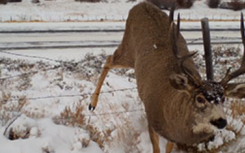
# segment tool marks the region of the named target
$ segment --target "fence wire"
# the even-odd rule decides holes
[[[50,99],[61,98],[66,98],[81,97],[85,97],[90,96],[94,93],[88,92],[90,93],[77,94],[61,95],[54,96],[52,95],[40,97],[27,97],[24,99],[29,100],[33,100],[31,101],[40,100]],[[136,90],[138,88],[136,87],[132,87],[134,88],[129,88],[117,89],[113,90],[105,91],[100,92],[100,94],[105,94],[117,92],[122,91],[132,90]],[[8,101],[14,102],[18,102],[18,101],[23,98],[10,98]]]
[[[37,71],[32,71],[24,73],[22,73],[20,74],[7,77],[0,78],[0,81],[2,81],[15,78],[20,77],[27,76],[38,73],[39,72],[41,71],[39,71],[35,70]],[[55,66],[51,68],[49,68],[42,70],[43,72],[57,69],[57,68],[61,67],[60,64],[59,66]]]
[[[66,61],[58,60],[53,59],[39,56],[35,56],[25,55],[17,53],[13,53],[5,51],[0,50],[1,53],[3,53],[15,56],[24,57],[37,59],[49,61],[58,63],[61,65],[56,65],[50,68],[44,69],[41,71],[48,71],[56,69],[62,67],[62,65],[73,64],[77,64],[77,62]],[[23,73],[16,75],[5,77],[0,78],[0,81],[11,79],[18,77],[21,77],[30,75],[35,74],[39,72],[38,70],[34,70],[36,71],[32,71],[24,73]]]
[[[14,53],[6,51],[0,50],[1,53],[7,54],[15,56],[24,57],[37,59],[41,59],[54,62],[63,63],[63,61],[52,59],[50,58],[37,56],[25,55],[17,53]]]
[[[139,109],[127,110],[123,111],[113,112],[109,112],[94,114],[96,113],[90,114],[83,114],[83,115],[88,117],[95,116],[104,116],[108,115],[121,114],[132,113],[145,111],[144,110],[143,108]]]

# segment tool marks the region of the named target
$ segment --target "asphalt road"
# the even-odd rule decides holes
[[[16,31],[0,32],[0,49],[3,50],[38,49],[44,49],[81,48],[90,48],[111,47],[115,47],[119,45],[122,39],[123,35],[123,30],[113,29],[105,29],[107,30],[99,29],[94,29],[92,30],[88,29],[86,30],[66,30],[50,31],[46,30],[38,31],[39,30],[33,31]],[[232,29],[225,28],[221,29],[211,29],[211,40],[212,44],[241,44],[240,33],[239,29]],[[183,29],[181,32],[189,45],[202,45],[202,32],[198,29]]]

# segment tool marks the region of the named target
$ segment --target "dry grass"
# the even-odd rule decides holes
[[[240,100],[234,100],[234,102],[233,100],[231,104],[232,116],[233,118],[237,118],[241,116],[245,115],[245,104],[244,101]],[[242,119],[245,125],[245,116],[242,118]]]
[[[25,96],[19,97],[18,101],[14,102],[15,103],[11,102],[11,94],[9,93],[5,94],[7,93],[2,92],[2,95],[0,99],[1,102],[0,107],[0,119],[2,126],[6,125],[12,118],[16,117],[18,113],[20,113],[21,110],[24,106],[28,102]]]
[[[56,124],[60,124],[68,126],[76,126],[83,127],[85,124],[85,116],[83,115],[83,111],[85,108],[86,107],[81,104],[81,100],[75,107],[74,105],[75,109],[74,111],[74,109],[67,106],[60,114],[60,115],[53,118],[53,119]]]
[[[116,119],[116,123],[113,122],[113,126],[106,126],[103,128],[98,128],[96,122],[100,122],[104,124],[108,123],[112,118],[111,116],[91,114],[90,116],[85,114],[87,107],[84,103],[84,100],[80,100],[71,107],[65,107],[63,111],[57,116],[53,118],[54,122],[57,124],[61,124],[74,127],[79,127],[88,131],[91,140],[97,143],[102,148],[104,152],[109,152],[106,147],[110,146],[117,145],[123,142],[125,152],[142,152],[139,147],[140,141],[140,133],[132,124],[128,115],[120,114],[113,114],[113,118],[117,118]],[[104,63],[106,59],[105,53],[98,56],[87,54],[86,58],[76,63],[72,62],[63,63],[56,69],[55,77],[51,82],[62,89],[66,89],[66,84],[63,84],[64,78],[67,77],[65,72],[69,72],[75,79],[90,81],[94,83],[97,79],[101,71],[101,67]],[[226,71],[225,65],[230,65],[235,68],[239,66],[240,56],[240,49],[236,48],[231,48],[220,47],[212,49],[216,52],[214,52],[214,57],[215,71],[218,79],[224,75]],[[1,120],[6,120],[1,124],[6,124],[28,101],[24,96],[17,102],[10,102],[13,97],[12,92],[2,92],[0,102],[1,100],[0,116]],[[37,64],[33,65],[18,61],[0,60],[0,66],[5,68],[8,72],[17,71],[25,72],[38,69],[42,75],[48,78],[50,73],[41,70],[51,66],[41,62]],[[242,119],[243,123],[245,123],[245,118],[241,118],[245,112],[245,104],[240,101],[230,103],[231,117],[234,119]],[[20,80],[20,88],[17,90],[26,91],[30,86],[30,80],[22,78],[22,84]],[[111,72],[121,76],[134,77],[134,73],[125,73],[128,71],[124,69],[122,70],[113,70]],[[26,111],[23,113],[32,118],[40,118],[44,116],[37,116],[37,113],[31,113],[31,111]],[[205,151],[216,152],[230,145],[230,142],[228,142],[216,149]],[[198,66],[202,73],[204,73],[204,62],[198,62]],[[145,116],[134,122],[145,125]],[[126,111],[130,109],[130,107],[126,102],[121,108]],[[235,130],[233,126],[228,126],[228,130],[235,131],[237,136],[239,136],[239,131]],[[118,108],[114,106],[109,106],[111,112],[117,112]],[[202,56],[196,56],[195,61],[204,61]],[[6,81],[0,82],[2,86],[4,84],[6,85],[14,82],[9,82]],[[197,148],[187,148],[191,152],[197,151]],[[87,140],[81,143],[85,146],[89,143]],[[82,90],[87,87],[78,86]],[[21,66],[17,66],[19,62]],[[16,138],[20,136],[12,136]]]

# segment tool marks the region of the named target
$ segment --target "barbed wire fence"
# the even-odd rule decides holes
[[[39,97],[25,97],[25,100],[30,101],[43,100],[52,99],[67,98],[82,97],[83,101],[93,94],[92,92],[86,92],[88,93],[74,94],[52,95],[45,96]],[[50,68],[43,69],[42,71],[47,71],[54,70],[61,67],[63,65],[61,64],[67,63],[74,64],[74,62],[57,60],[49,58],[37,56],[23,55],[23,54],[7,52],[8,51],[2,51],[0,50],[1,53],[3,53],[15,56],[29,58],[44,60],[54,62],[59,63],[59,65],[56,65]],[[144,111],[143,107],[138,109],[127,110],[121,111],[108,112],[96,113],[92,112],[88,113],[83,113],[82,115],[85,117],[89,117],[89,118],[93,116],[99,117],[100,116],[111,115],[120,114],[133,113],[140,112]],[[23,104],[20,110],[19,108],[19,113],[13,117],[6,123],[6,127],[3,134],[6,136],[7,132],[13,123],[23,114],[22,109],[24,105]],[[7,77],[0,78],[0,81],[3,81],[8,79],[12,79],[18,77],[23,77],[38,73],[41,72],[38,70],[34,70],[36,71],[32,71],[20,74]],[[137,87],[132,87],[134,88],[129,88],[117,89],[105,91],[100,92],[100,94],[106,94],[118,92],[128,91],[137,90]],[[12,97],[6,101],[10,102],[19,102],[21,99],[21,97]],[[100,117],[99,120],[101,120]]]
[[[53,59],[45,57],[37,56],[23,55],[25,54],[14,53],[6,51],[0,50],[0,54],[1,53],[7,54],[20,57],[31,58],[35,59],[44,60],[57,63],[61,65],[55,65],[49,68],[43,69],[43,71],[47,71],[54,70],[58,68],[62,67],[62,65],[73,64],[77,64],[77,62],[66,61],[58,60]],[[36,71],[32,71],[24,73],[23,73],[16,75],[5,77],[0,78],[0,82],[1,81],[14,78],[19,77],[26,76],[38,73],[39,72],[37,69]]]
[[[38,56],[33,56],[16,53],[0,50],[0,52],[6,54],[14,56],[21,57],[36,59],[43,60],[47,61],[52,62],[58,63],[59,65],[56,64],[49,68],[44,69],[41,71],[49,71],[57,69],[61,67],[66,64],[77,64],[77,62],[67,61],[58,60],[50,58]],[[30,101],[41,100],[49,99],[64,98],[82,97],[84,98],[92,95],[92,93],[84,93],[80,94],[73,94],[55,95],[51,95],[40,97],[26,97],[26,100],[32,100]],[[130,113],[134,112],[143,111],[142,107],[141,109],[129,110],[125,111],[113,112],[107,112],[99,114],[82,114],[85,116],[100,116],[112,114],[122,114],[130,112]],[[23,73],[16,75],[5,77],[0,78],[0,81],[4,81],[4,80],[27,76],[41,72],[38,70],[34,70],[36,71],[32,71],[24,73]],[[132,88],[130,88],[118,89],[106,91],[103,91],[99,94],[104,94],[118,92],[122,91],[121,92],[129,90],[135,90],[138,88],[136,87]],[[12,98],[7,101],[16,102],[20,101],[19,100],[19,98]],[[202,38],[196,38],[198,39],[194,39],[189,43],[193,43],[197,41],[202,41]],[[230,38],[222,37],[214,37],[214,39],[226,39],[228,40]],[[238,36],[237,39],[240,39]],[[75,70],[78,71],[80,70]]]
[[[73,94],[55,95],[51,95],[40,97],[27,97],[24,99],[33,101],[38,100],[52,99],[59,98],[69,98],[78,97],[82,97],[84,98],[92,95],[94,93],[89,92],[87,93],[77,94]],[[49,58],[37,56],[33,56],[16,53],[13,53],[5,51],[0,50],[0,52],[8,54],[15,56],[19,56],[24,57],[37,59],[50,61],[52,62],[56,62],[60,64],[67,63],[74,64],[74,62],[57,60]],[[32,71],[25,73],[20,74],[7,77],[0,78],[0,81],[11,79],[18,77],[26,76],[38,73],[40,72],[37,70],[33,71]],[[113,89],[115,90],[103,91],[99,93],[101,94],[106,94],[110,93],[121,92],[131,90],[137,90],[137,87],[133,87],[133,88]],[[54,70],[62,66],[63,65],[56,65],[50,68],[44,69],[41,71],[47,71]],[[20,98],[11,98],[7,101],[15,102],[18,102]],[[113,112],[112,114],[119,113],[124,113],[122,112]],[[103,115],[107,114],[111,114],[112,113],[103,113]],[[135,112],[133,110],[129,110],[129,112]],[[140,111],[139,110],[135,110],[136,111]],[[76,71],[78,71],[77,69]],[[143,109],[139,109],[141,110]]]

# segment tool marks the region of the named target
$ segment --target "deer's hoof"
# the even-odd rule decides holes
[[[88,109],[91,111],[94,111],[95,109],[95,107],[90,104],[89,105]]]

